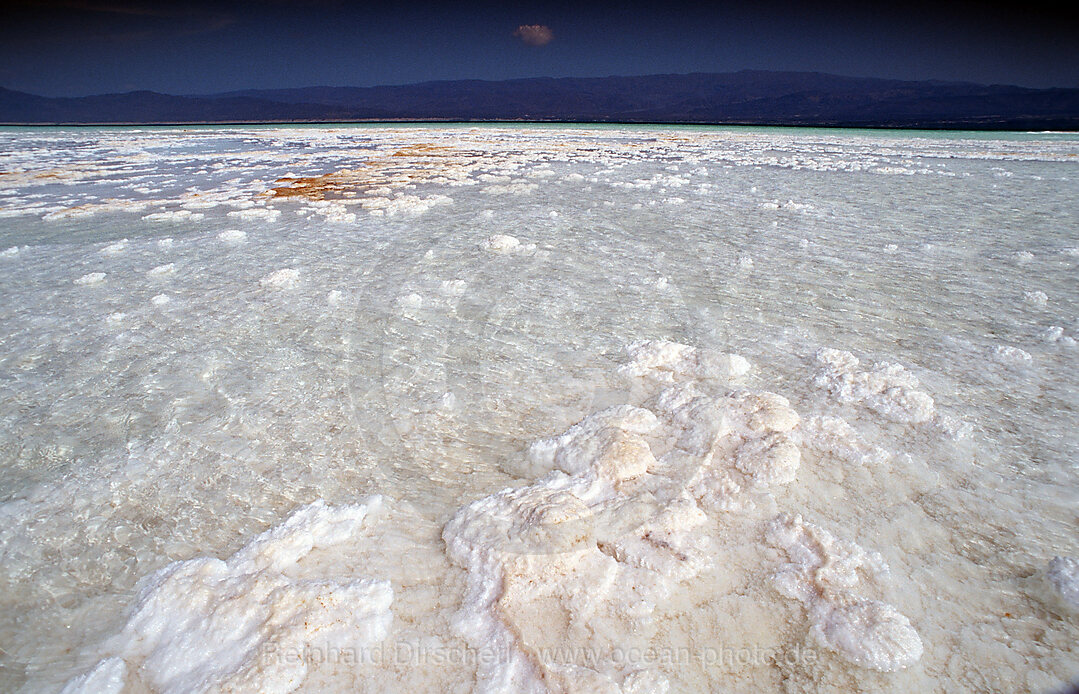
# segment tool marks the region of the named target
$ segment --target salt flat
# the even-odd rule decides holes
[[[1079,136],[689,127],[342,126],[335,127],[76,128],[0,129],[0,685],[5,691],[536,691],[1047,691],[1079,675],[1079,429]]]

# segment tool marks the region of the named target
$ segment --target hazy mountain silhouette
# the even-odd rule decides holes
[[[508,120],[701,123],[959,128],[1079,129],[1079,89],[1032,89],[1013,86],[931,81],[908,81],[846,77],[817,73],[744,71],[735,73],[589,78],[542,78],[499,81],[448,81],[362,88],[336,87],[241,91],[210,95],[176,96],[145,91],[74,98],[48,98],[0,88],[0,123],[183,123],[281,121],[424,120]]]

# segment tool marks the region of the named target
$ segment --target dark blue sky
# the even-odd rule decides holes
[[[313,86],[363,86],[463,78],[496,79],[543,76],[591,76],[730,71],[745,69],[808,70],[860,76],[1079,87],[1079,23],[1065,11],[1072,3],[1037,2],[994,9],[983,3],[786,3],[748,0],[728,4],[540,2],[528,4],[370,4],[328,0],[198,1],[103,0],[21,1],[9,6],[0,27],[0,86],[54,97],[146,89],[175,94],[210,93],[237,89]],[[548,26],[554,38],[544,46],[529,45],[513,34],[524,23]]]

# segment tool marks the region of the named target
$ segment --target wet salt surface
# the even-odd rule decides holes
[[[6,129],[0,132],[0,682],[4,691],[386,691],[459,691],[950,690],[1046,691],[1079,674],[1077,403],[1079,138],[1056,135],[965,136],[748,129],[743,128],[293,128]]]

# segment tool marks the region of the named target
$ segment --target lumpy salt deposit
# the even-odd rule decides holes
[[[1056,691],[1079,675],[1079,428],[1079,349],[1079,137],[1057,134],[1000,135],[644,127],[343,127],[0,129],[0,690],[20,692],[346,692]]]

